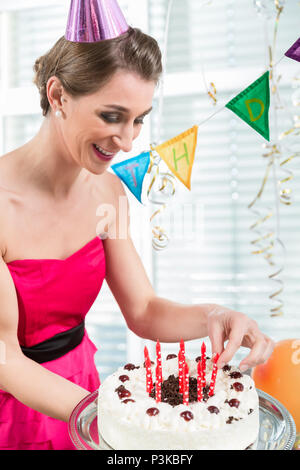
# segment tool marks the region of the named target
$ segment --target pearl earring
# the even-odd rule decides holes
[[[58,110],[55,112],[55,116],[58,118],[62,117],[62,114],[60,110]]]

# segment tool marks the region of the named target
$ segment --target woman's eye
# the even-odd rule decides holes
[[[106,122],[109,123],[117,123],[121,122],[122,118],[121,116],[115,114],[107,113],[101,113],[100,117]],[[138,118],[133,122],[136,124],[144,124],[144,116],[140,118]]]
[[[111,123],[116,123],[120,121],[120,117],[119,116],[114,114],[110,114],[102,113],[101,116],[101,118],[105,120],[106,122]]]
[[[135,123],[138,124],[144,124],[144,118],[139,118],[135,120]]]

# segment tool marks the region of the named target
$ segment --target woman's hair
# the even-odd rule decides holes
[[[107,83],[117,70],[124,70],[136,73],[143,79],[158,83],[162,70],[161,52],[155,39],[136,28],[130,28],[127,32],[116,38],[95,43],[73,43],[61,37],[47,53],[36,60],[34,67],[35,74],[34,81],[40,91],[40,104],[45,117],[48,113],[50,106],[47,96],[46,84],[51,76],[56,76],[60,81],[66,92],[74,97],[91,94]]]

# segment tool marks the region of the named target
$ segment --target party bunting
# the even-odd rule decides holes
[[[137,156],[119,163],[115,164],[111,166],[112,169],[126,185],[136,198],[142,203],[141,199],[142,187],[144,178],[149,166],[150,162],[150,151],[144,152]]]
[[[269,72],[267,71],[260,77],[243,91],[233,98],[230,102],[226,104],[226,107],[232,111],[259,133],[267,140],[270,141],[269,132],[269,119],[268,115],[270,102],[269,79]]]
[[[194,160],[197,141],[198,127],[196,124],[192,128],[154,148],[154,149],[164,161],[175,176],[189,189],[190,189],[191,176]]]
[[[295,43],[285,52],[285,56],[286,56],[299,62],[300,62],[300,36]]]

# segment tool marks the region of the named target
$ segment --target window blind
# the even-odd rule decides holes
[[[300,204],[297,183],[299,176],[299,164],[296,158],[289,166],[293,173],[294,200],[292,206],[280,206],[281,236],[288,250],[285,268],[280,278],[284,281],[284,290],[280,297],[284,302],[284,316],[280,318],[269,318],[269,296],[278,286],[267,279],[270,269],[262,257],[250,254],[253,235],[249,229],[254,217],[247,207],[257,193],[266,167],[266,162],[262,157],[264,140],[228,110],[223,110],[199,128],[198,144],[193,171],[191,193],[177,181],[174,201],[161,219],[162,227],[170,217],[170,246],[163,251],[155,252],[150,243],[141,251],[142,259],[152,258],[152,278],[157,295],[190,304],[209,302],[218,303],[244,312],[256,319],[263,331],[276,339],[294,336],[300,329],[298,310],[299,296],[298,281],[300,255],[297,242]],[[266,33],[261,18],[255,13],[252,0],[214,0],[206,5],[194,0],[174,0],[169,34],[164,106],[160,132],[161,142],[174,136],[207,118],[215,110],[206,94],[202,75],[204,71],[207,82],[214,81],[217,88],[218,103],[224,103],[264,72],[267,58],[264,42]],[[7,3],[0,0],[0,12],[5,10],[5,44],[2,31],[1,46],[7,60],[2,62],[1,75],[6,77],[9,90],[32,86],[32,69],[35,59],[46,52],[65,31],[68,2],[44,1],[42,7],[35,1],[18,2],[18,8],[8,8]],[[124,362],[124,355],[133,362],[137,356],[136,350],[131,347],[132,356],[128,356],[128,331],[118,306],[105,283],[87,318],[87,327],[92,339],[100,349],[96,354],[96,362],[102,380]],[[41,115],[29,107],[24,114],[12,115],[1,108],[2,154],[23,144],[37,132],[41,122]],[[279,24],[276,54],[279,58],[298,36],[299,26],[299,7],[296,2],[287,2]],[[279,92],[287,105],[280,119],[281,131],[290,127],[290,116],[294,111],[291,102],[291,79],[296,72],[297,64],[286,59],[279,64],[283,76]],[[167,0],[147,0],[149,30],[162,46],[167,8]],[[271,177],[264,193],[262,209],[275,203]],[[158,133],[157,98],[151,120],[151,142],[156,141]],[[186,343],[187,352],[198,355],[202,339]],[[134,11],[134,2],[130,0],[119,0],[125,15]],[[177,345],[162,344],[163,353],[176,352]],[[144,138],[140,144],[140,152],[148,147],[150,139]],[[133,210],[137,209],[138,202],[131,200]],[[242,348],[236,356],[236,360],[245,353]],[[25,4],[32,4],[28,9]]]
[[[257,219],[248,207],[258,193],[266,170],[267,160],[261,156],[268,151],[262,145],[267,141],[228,110],[224,109],[200,126],[190,192],[178,181],[176,188],[176,194],[168,209],[161,216],[159,225],[167,224],[171,241],[167,249],[153,253],[154,286],[158,295],[188,304],[215,303],[243,312],[256,320],[262,330],[276,341],[299,336],[300,328],[299,304],[300,300],[299,283],[300,256],[298,239],[299,233],[300,195],[296,185],[299,177],[299,163],[296,158],[288,166],[295,178],[288,184],[293,191],[293,203],[289,206],[280,205],[280,237],[286,248],[285,263],[279,249],[273,250],[276,265],[271,268],[262,255],[250,253],[256,249],[251,243],[258,236],[249,228]],[[225,104],[264,72],[267,58],[265,45],[266,33],[272,38],[272,20],[267,21],[267,29],[255,10],[252,1],[244,0],[213,1],[206,5],[192,0],[181,2],[174,0],[170,18],[164,105],[160,131],[160,143],[175,136],[212,115],[215,109],[205,91],[202,70],[208,82],[216,81],[218,104]],[[277,60],[299,36],[300,8],[297,2],[287,2],[279,23],[276,53]],[[282,74],[280,94],[284,108],[279,110],[279,133],[291,128],[291,117],[296,111],[291,101],[292,85],[291,77],[297,73],[297,62],[292,63],[285,59],[278,66],[278,73]],[[165,0],[150,0],[149,9],[150,33],[155,36],[163,48],[165,21],[168,4]],[[276,227],[275,201],[273,177],[271,173],[261,199],[254,207],[264,214],[272,208],[275,215],[261,227],[262,233],[268,233]],[[269,296],[282,286],[268,278],[281,267],[285,269],[276,277],[283,282],[284,290],[276,298],[283,302],[284,316],[275,318],[270,316],[270,308],[279,306],[279,302],[271,302]],[[184,235],[183,225],[167,222],[171,219],[179,220],[185,204],[186,221],[181,216],[182,223],[199,232]],[[186,343],[187,351],[192,355],[199,355],[202,340],[194,340]],[[152,115],[152,141],[156,141],[158,133],[158,115]],[[166,353],[177,352],[178,345],[164,344],[161,349]],[[234,357],[234,362],[239,361],[248,351],[242,347]],[[288,176],[282,168],[278,170],[278,177]],[[200,226],[193,218],[198,207],[198,215]],[[190,78],[185,90],[184,73]],[[206,339],[206,345],[210,350],[210,342]],[[172,81],[167,78],[172,75]]]

